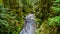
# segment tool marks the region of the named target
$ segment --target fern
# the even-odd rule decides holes
[[[60,12],[60,0],[56,0],[52,2],[54,3],[53,4],[51,8],[56,12]]]
[[[49,20],[49,25],[52,26],[60,26],[60,16],[55,16],[57,17],[47,19]]]

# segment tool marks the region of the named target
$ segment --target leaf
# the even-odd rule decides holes
[[[9,26],[8,22],[3,20],[0,20],[0,25],[5,25],[7,28]]]

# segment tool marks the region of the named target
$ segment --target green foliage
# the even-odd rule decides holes
[[[49,23],[49,25],[54,26],[60,26],[60,16],[55,16],[54,18],[50,18],[48,19]],[[52,8],[54,11],[55,12],[60,12],[60,0],[54,0],[53,3]]]
[[[12,10],[8,11],[8,9],[4,8],[0,8],[1,9],[0,14],[0,28],[1,26],[0,30],[0,34],[18,34],[20,31],[22,27],[24,21],[22,20],[24,19],[20,19],[23,17],[19,16],[19,14],[15,13],[17,12]],[[3,7],[2,5],[1,7]],[[22,23],[22,21],[23,21],[23,22]]]
[[[7,27],[9,26],[8,22],[4,20],[0,20],[0,25],[3,25]]]
[[[60,26],[60,16],[55,16],[57,17],[47,19],[49,20],[49,25],[52,26]]]
[[[58,31],[58,34],[60,34],[60,31]]]
[[[17,0],[17,1],[16,0],[3,0],[4,1],[3,4],[2,3],[0,3],[0,26],[1,28],[0,29],[1,34],[18,34],[21,30],[22,28],[24,23],[24,20],[23,19],[28,13],[34,13],[36,17],[36,26],[37,26],[36,34],[40,34],[40,26],[42,23],[44,19],[44,17],[46,20],[47,18],[50,15],[50,13],[48,13],[50,9],[50,5],[52,4],[50,3],[52,0],[50,1],[50,0],[49,1],[48,0]],[[48,18],[49,24],[50,26],[60,26],[60,16],[57,16],[53,18]],[[52,6],[51,9],[53,9],[54,10],[54,12],[60,12],[60,0],[55,0],[53,1],[53,4]],[[43,28],[45,27],[45,25],[47,26],[46,24],[44,24]],[[47,34],[49,31],[47,32],[47,30],[46,30]],[[3,5],[3,4],[5,4]],[[10,9],[10,8],[12,8]],[[18,2],[17,1],[18,1]],[[5,8],[4,8],[5,7]],[[8,9],[7,8],[8,8]],[[46,17],[46,18],[45,17]]]
[[[39,1],[37,0],[20,0],[20,5],[22,5],[24,12],[24,13],[31,12],[29,13],[34,13],[36,8],[37,8],[38,5],[35,4]]]
[[[56,0],[52,2],[54,3],[53,4],[52,9],[56,12],[60,12],[60,0]]]

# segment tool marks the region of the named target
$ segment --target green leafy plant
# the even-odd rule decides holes
[[[49,25],[54,26],[60,26],[60,16],[55,16],[57,17],[47,19],[49,20]]]
[[[49,23],[49,25],[54,26],[60,26],[60,16],[55,16],[54,18],[50,18],[48,19]],[[60,0],[54,0],[53,3],[52,7],[51,7],[54,11],[55,12],[60,12],[60,2],[59,4]]]
[[[53,2],[52,9],[56,12],[60,12],[60,0],[54,0]]]
[[[3,8],[3,6],[0,5],[0,7],[2,7],[2,8],[0,8],[1,11],[0,11],[0,26],[1,28],[0,28],[0,34],[18,34],[20,31],[22,27],[23,23],[22,23],[22,20],[24,22],[23,19],[21,19],[21,16],[19,16],[19,14],[17,14],[15,11],[12,10],[8,11],[8,9],[5,8]],[[22,24],[21,23],[22,23]],[[20,25],[21,24],[21,25]]]

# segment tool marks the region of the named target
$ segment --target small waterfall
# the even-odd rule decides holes
[[[22,31],[18,34],[35,34],[35,29],[36,29],[34,25],[35,25],[35,23],[34,18],[35,18],[34,14],[28,14],[26,17],[25,23],[23,28]]]

